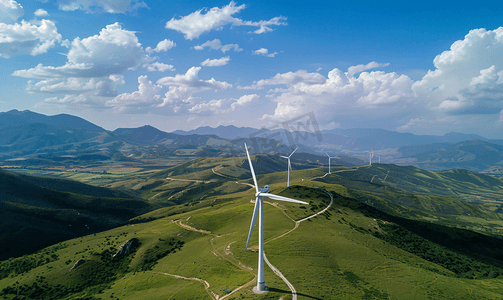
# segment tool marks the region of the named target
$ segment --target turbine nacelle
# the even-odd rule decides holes
[[[268,193],[270,189],[271,188],[267,185],[263,186],[265,187],[259,189],[261,193],[265,193]],[[258,196],[259,193],[257,193],[256,196]]]

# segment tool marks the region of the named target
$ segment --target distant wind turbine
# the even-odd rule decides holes
[[[370,165],[372,165],[372,159],[374,155],[373,148],[372,150],[369,154],[370,160]]]
[[[329,160],[329,170],[328,174],[331,174],[330,167],[330,162],[331,158],[337,158],[335,157],[330,157],[328,154],[328,153],[325,154],[328,156]]]
[[[290,157],[291,157],[298,148],[298,146],[288,157],[286,156],[281,156],[282,158],[286,158],[288,161],[288,176],[287,187],[289,187],[290,179],[289,173],[291,169]]]
[[[246,249],[247,249],[253,230],[258,211],[259,221],[259,248],[258,271],[257,286],[252,289],[256,293],[262,293],[267,291],[269,289],[265,286],[264,267],[264,256],[263,247],[264,233],[263,204],[263,196],[271,199],[290,202],[302,204],[309,204],[302,201],[296,200],[289,198],[268,193],[270,188],[267,184],[264,188],[259,189],[253,167],[247,147],[245,142],[245,147],[255,187],[256,191],[256,198],[252,220],[246,245]]]

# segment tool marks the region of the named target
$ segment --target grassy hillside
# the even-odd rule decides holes
[[[91,186],[68,180],[36,177],[16,174],[8,171],[0,170],[0,242],[2,246],[0,250],[0,259],[26,254],[55,243],[77,236],[109,229],[120,225],[133,217],[151,210],[151,205],[140,199],[120,198],[128,195],[122,192]]]
[[[271,186],[273,192],[307,201],[309,207],[282,203],[265,205],[265,252],[268,259],[294,286],[300,299],[497,299],[503,297],[503,257],[493,249],[501,249],[503,241],[468,231],[423,223],[390,216],[351,198],[349,190],[343,186],[310,181],[306,181],[287,189],[276,183]],[[270,291],[263,295],[254,295],[250,288],[255,284],[257,235],[252,236],[250,250],[245,251],[246,238],[253,207],[253,189],[226,195],[210,197],[190,206],[172,206],[155,211],[141,217],[152,221],[130,225],[68,241],[35,254],[2,262],[0,266],[2,295],[8,299],[18,295],[27,299],[207,299],[221,298],[232,292],[227,299],[287,299],[292,296],[289,287],[267,267],[265,275]],[[140,244],[133,252],[119,259],[111,258],[121,244],[132,238],[137,238]],[[325,188],[334,196],[332,207],[322,215],[294,224],[327,206],[330,200]],[[83,264],[70,271],[75,262],[82,259]]]
[[[331,174],[326,174],[326,167],[291,171],[291,188],[286,188],[286,166],[268,156],[258,155],[252,158],[259,174],[257,178],[259,186],[270,185],[273,193],[305,201],[310,205],[297,205],[267,199],[265,207],[265,251],[267,258],[294,286],[300,299],[503,299],[503,240],[499,238],[503,229],[503,219],[499,213],[485,209],[472,197],[478,195],[481,204],[488,200],[497,201],[502,185],[499,179],[467,171],[430,172],[415,168],[381,164],[357,167],[334,167]],[[0,262],[0,295],[7,299],[132,299],[291,299],[291,289],[267,266],[265,277],[270,292],[256,296],[250,289],[256,282],[258,234],[255,229],[249,249],[244,249],[252,215],[254,192],[245,158],[199,158],[189,162],[160,171],[127,176],[106,186],[131,190],[145,200],[106,198],[55,191],[29,182],[22,183],[29,188],[17,196],[6,194],[9,199],[28,199],[23,202],[5,201],[3,211],[8,210],[10,219],[16,219],[15,213],[24,213],[31,218],[38,218],[41,227],[72,221],[60,234],[73,234],[69,229],[96,220],[130,219],[127,225],[70,239],[32,254]],[[131,239],[138,241],[138,246],[121,258],[112,258],[122,244]],[[137,216],[142,207],[158,208]],[[98,214],[113,208],[117,209],[106,216]],[[330,206],[329,209],[314,217],[306,218]]]

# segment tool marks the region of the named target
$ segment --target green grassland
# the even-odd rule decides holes
[[[503,247],[503,241],[468,231],[440,226],[428,229],[426,233],[411,229],[424,226],[417,222],[399,218],[383,213],[351,198],[348,189],[339,185],[304,180],[286,190],[282,183],[271,184],[272,192],[309,202],[313,208],[285,203],[265,206],[265,252],[270,262],[279,269],[295,287],[300,299],[499,299],[503,297],[503,258],[492,252],[493,247]],[[24,270],[8,273],[0,282],[2,297],[13,300],[17,292],[22,299],[117,299],[214,299],[214,295],[225,296],[224,290],[233,291],[255,279],[257,254],[257,232],[253,235],[249,251],[244,250],[253,206],[254,191],[249,189],[224,196],[211,196],[191,206],[178,205],[156,210],[141,217],[152,221],[137,223],[67,241],[59,248],[49,248],[35,254],[7,261],[11,264],[24,260],[38,260],[42,262]],[[288,287],[267,267],[265,280],[271,291],[263,295],[255,295],[251,290],[253,283],[233,293],[228,299],[289,299],[291,295]],[[462,251],[462,247],[448,243],[441,245],[431,236],[441,236],[447,232],[452,237],[478,239],[479,251]],[[134,252],[118,261],[112,261],[111,256],[122,242],[134,237],[139,239],[140,245]],[[294,230],[295,222],[325,207],[331,201],[324,190],[329,190],[335,198],[331,208],[323,214],[303,222]],[[425,249],[425,253],[416,253],[407,247],[412,239],[417,245],[412,248]],[[85,259],[85,263],[70,272],[72,266],[78,259]],[[195,278],[208,282],[209,287],[205,290],[205,284]]]
[[[295,287],[299,299],[503,299],[503,291],[503,240],[499,238],[503,229],[503,219],[500,213],[488,210],[467,196],[470,192],[486,199],[498,199],[502,180],[470,172],[458,171],[433,173],[414,168],[380,164],[349,168],[332,168],[332,174],[326,174],[327,168],[290,171],[291,187],[286,189],[286,164],[277,164],[264,156],[253,156],[259,186],[270,185],[272,193],[305,201],[310,205],[298,205],[265,199],[265,252],[268,259]],[[266,283],[270,288],[268,294],[255,295],[251,289],[256,283],[258,233],[255,229],[248,251],[245,246],[251,219],[255,190],[249,185],[252,181],[243,158],[200,158],[157,172],[132,171],[105,185],[140,197],[154,209],[131,219],[128,225],[75,238],[28,255],[0,262],[0,297],[7,299],[217,299],[291,299],[291,290],[269,267],[265,268]],[[129,254],[119,259],[111,258],[122,243],[134,237],[140,244]],[[329,194],[334,197],[330,209],[312,219],[305,218],[327,207],[331,201]],[[70,271],[73,265],[81,258],[85,263]]]

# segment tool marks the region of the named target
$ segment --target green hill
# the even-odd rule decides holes
[[[309,207],[282,203],[265,205],[265,251],[267,258],[294,286],[300,299],[497,299],[503,297],[503,258],[498,250],[503,246],[503,241],[470,231],[447,227],[390,216],[351,198],[344,186],[310,181],[285,189],[277,184],[271,186],[273,193],[309,201]],[[255,283],[257,234],[252,237],[250,250],[244,250],[253,205],[250,201],[255,191],[248,190],[232,194],[210,197],[177,213],[182,206],[167,207],[147,214],[138,218],[151,221],[130,225],[68,241],[35,254],[2,262],[0,266],[2,296],[7,298],[46,299],[214,299],[232,292],[228,299],[276,299],[291,296],[290,288],[267,267],[265,274],[269,292],[263,295],[255,295],[250,289]],[[137,238],[140,244],[129,254],[119,259],[111,259],[123,241]],[[311,219],[295,223],[327,206],[331,201],[325,189],[334,196],[333,203],[328,211]],[[70,271],[78,259],[85,262]]]
[[[267,199],[265,203],[265,251],[268,261],[278,269],[295,288],[300,299],[503,299],[503,241],[500,237],[503,232],[503,216],[483,203],[498,200],[503,185],[500,179],[463,170],[431,172],[412,167],[401,167],[385,164],[356,167],[334,167],[331,174],[326,174],[326,167],[291,170],[291,187],[286,188],[286,170],[284,162],[267,155],[252,156],[259,186],[270,185],[272,193],[305,201],[310,205],[296,205]],[[8,213],[23,213],[43,226],[59,223],[58,215],[66,222],[75,217],[75,222],[60,232],[71,235],[69,228],[93,220],[122,221],[129,219],[128,224],[101,232],[85,233],[32,254],[0,261],[0,295],[7,299],[186,299],[291,299],[291,288],[267,266],[265,274],[269,292],[263,295],[255,295],[250,288],[256,284],[256,274],[258,234],[256,229],[248,251],[244,250],[254,204],[249,201],[255,198],[245,158],[200,158],[160,171],[130,175],[106,186],[130,190],[144,199],[108,198],[55,191],[11,176],[2,191],[18,183],[28,188],[16,195],[6,194]],[[112,258],[122,244],[129,240],[139,242],[128,255],[118,258]],[[26,199],[22,206],[11,199]],[[330,206],[318,216],[310,217]],[[98,212],[108,213],[100,219]],[[27,213],[24,205],[30,205]]]
[[[47,246],[73,237],[101,231],[121,225],[131,218],[150,210],[151,206],[143,200],[131,198],[125,193],[104,188],[89,186],[81,183],[68,180],[21,175],[0,169],[0,242],[2,246],[0,250],[0,259],[27,254]]]

